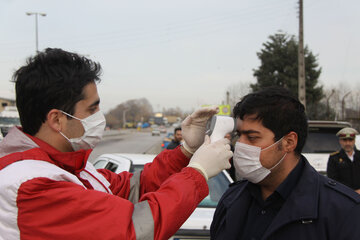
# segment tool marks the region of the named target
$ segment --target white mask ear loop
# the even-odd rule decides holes
[[[281,141],[284,137],[281,138],[277,141],[269,146],[263,149],[260,150],[263,151],[264,151],[270,148]]]
[[[72,118],[76,119],[80,121],[81,121],[83,120],[76,117],[61,110],[60,110],[62,113]]]
[[[287,154],[286,152],[282,158],[281,158],[279,162],[269,169],[270,171],[277,167],[283,160]]]
[[[71,142],[69,138],[64,135],[60,130],[59,132],[67,141]]]
[[[269,169],[270,170],[272,170],[278,166],[283,160],[287,154],[286,152],[283,157],[279,160],[279,162],[274,165],[274,166]],[[283,135],[283,137],[279,139],[279,140],[267,147],[261,150],[262,151],[266,150],[270,148],[281,141],[284,137]]]

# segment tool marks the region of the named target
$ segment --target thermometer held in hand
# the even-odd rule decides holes
[[[212,142],[214,142],[225,137],[226,134],[235,131],[235,119],[231,117],[227,116],[223,116],[215,115],[208,121],[206,134],[210,136],[211,143]]]

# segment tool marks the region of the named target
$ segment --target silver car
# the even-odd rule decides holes
[[[222,171],[222,172],[208,181],[209,189],[209,194],[198,206],[192,214],[175,235],[171,239],[175,240],[186,239],[210,239],[210,227],[217,204],[221,197],[228,187],[233,181],[226,171]],[[146,154],[103,154],[94,161],[94,165],[96,169],[104,168],[112,171],[118,173],[125,171],[133,172],[137,171],[141,171],[146,163],[152,162],[156,155]]]

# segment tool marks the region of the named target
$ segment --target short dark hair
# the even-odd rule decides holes
[[[181,127],[176,127],[174,130],[174,134],[176,134],[176,132],[180,130],[181,131],[182,130]]]
[[[75,53],[67,52],[61,49],[51,48],[47,48],[44,52],[40,52],[36,55],[27,59],[26,65],[17,70],[12,77],[15,84],[16,94],[16,104],[19,112],[21,124],[24,132],[34,136],[39,130],[41,126],[46,120],[47,113],[52,109],[57,109],[62,110],[70,114],[74,114],[74,108],[76,103],[84,98],[83,89],[88,83],[100,82],[101,65]]]
[[[268,87],[256,92],[246,95],[241,101],[237,103],[233,110],[234,117],[237,118],[243,119],[245,115],[255,115],[257,120],[260,120],[264,126],[272,131],[275,136],[275,141],[279,140],[279,139],[293,130],[298,136],[298,142],[294,153],[300,154],[307,138],[308,128],[307,118],[303,104],[288,90],[281,87]]]

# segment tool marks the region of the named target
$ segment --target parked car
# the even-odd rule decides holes
[[[339,130],[345,127],[351,127],[351,124],[347,122],[333,121],[319,121],[309,120],[309,131],[307,139],[304,147],[302,153],[307,159],[312,166],[319,172],[326,175],[326,171],[328,159],[330,154],[341,149],[338,138],[336,134]]]
[[[173,133],[168,133],[166,137],[164,138],[162,143],[161,145],[162,149],[166,149],[169,144],[172,140],[174,135]]]
[[[14,126],[19,126],[21,125],[20,121],[19,114],[16,107],[14,106],[6,106],[4,110],[1,112],[0,113],[0,130],[1,132],[3,137],[5,137],[10,129]]]
[[[181,127],[181,122],[176,122],[172,124],[172,127],[177,128],[177,127]]]
[[[166,127],[162,125],[162,126],[159,127],[160,133],[167,133],[167,131]]]
[[[160,130],[158,125],[154,124],[152,125],[151,126],[152,136],[160,136]]]
[[[233,182],[227,171],[222,171],[222,172],[208,181],[209,189],[209,195],[200,203],[196,209],[179,230],[171,239],[210,239],[210,227],[215,209],[220,198],[229,186],[229,184]],[[93,162],[96,169],[104,168],[117,173],[124,171],[128,171],[133,172],[142,170],[145,164],[150,162],[154,159],[156,155],[146,154],[117,154],[104,154],[100,156]]]

